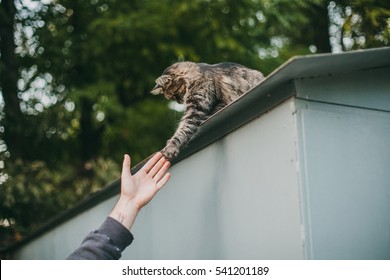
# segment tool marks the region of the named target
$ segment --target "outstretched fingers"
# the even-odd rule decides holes
[[[170,174],[168,173],[167,172],[170,166],[170,162],[165,158],[161,152],[157,152],[143,167],[142,170],[151,177],[156,184],[158,189],[162,188],[167,182],[170,178]]]
[[[161,169],[167,161],[163,156],[153,167],[149,172],[148,175],[152,177],[153,179],[156,175]]]
[[[154,182],[159,182],[164,176],[167,172],[170,166],[170,162],[166,161],[165,162],[160,168],[159,168],[157,173],[155,174],[153,178],[156,181]]]
[[[167,182],[170,178],[170,173],[165,173],[165,174],[162,178],[162,179],[157,182],[157,188],[158,190],[162,188]]]
[[[160,152],[157,152],[156,154],[152,156],[152,158],[141,168],[147,173],[149,173],[151,170],[159,161],[163,156],[164,155]]]

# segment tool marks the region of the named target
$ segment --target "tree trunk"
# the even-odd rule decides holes
[[[319,53],[329,53],[332,51],[330,43],[329,28],[328,4],[328,1],[323,1],[319,4],[313,4],[314,13],[317,15],[313,23],[313,27],[316,31],[314,33],[314,45],[316,46]]]
[[[94,102],[85,97],[80,98],[80,110],[81,114],[80,123],[80,131],[78,136],[80,145],[80,156],[83,163],[84,163],[94,158],[99,154],[102,144],[102,139],[105,128],[105,125],[98,126],[95,124],[93,119],[94,117],[93,106]]]
[[[22,152],[23,124],[23,115],[20,108],[19,99],[17,95],[18,65],[15,53],[14,30],[14,26],[16,9],[14,4],[14,0],[2,0],[0,8],[0,50],[1,54],[0,63],[0,84],[3,97],[5,104],[4,112],[5,114],[5,120],[2,122],[5,128],[4,137],[8,150],[14,158],[21,156]]]

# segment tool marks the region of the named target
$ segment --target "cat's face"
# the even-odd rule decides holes
[[[166,69],[160,77],[155,80],[156,86],[152,89],[151,94],[156,95],[163,94],[167,100],[174,100],[181,104],[184,102],[184,97],[187,92],[188,88],[188,77],[193,69],[195,63],[187,62],[180,62],[174,64]]]

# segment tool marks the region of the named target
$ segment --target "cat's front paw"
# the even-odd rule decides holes
[[[179,155],[179,149],[177,147],[171,146],[167,146],[161,151],[166,159],[171,160],[175,158]]]

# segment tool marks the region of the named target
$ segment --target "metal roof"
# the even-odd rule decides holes
[[[324,54],[301,56],[297,56],[290,59],[270,74],[256,87],[227,106],[203,123],[199,131],[195,137],[190,143],[187,148],[182,151],[177,162],[227,134],[271,109],[290,97],[295,95],[295,91],[293,81],[299,79],[312,78],[379,68],[390,67],[390,47],[382,48],[353,51],[343,53],[331,54]]]
[[[227,106],[204,122],[195,137],[172,164],[176,163],[187,157],[261,115],[279,104],[285,100],[295,95],[295,91],[293,81],[297,79],[311,78],[365,70],[386,67],[390,67],[390,48],[380,48],[376,49],[361,50],[335,54],[324,54],[293,57],[286,62],[269,75],[256,87]],[[73,208],[67,211],[50,221],[36,232],[14,245],[0,250],[4,252],[10,251],[28,242],[82,212],[119,193],[120,189],[120,180],[118,179],[104,188],[103,190],[93,194]],[[133,173],[137,172],[147,160],[147,159],[131,169]]]

